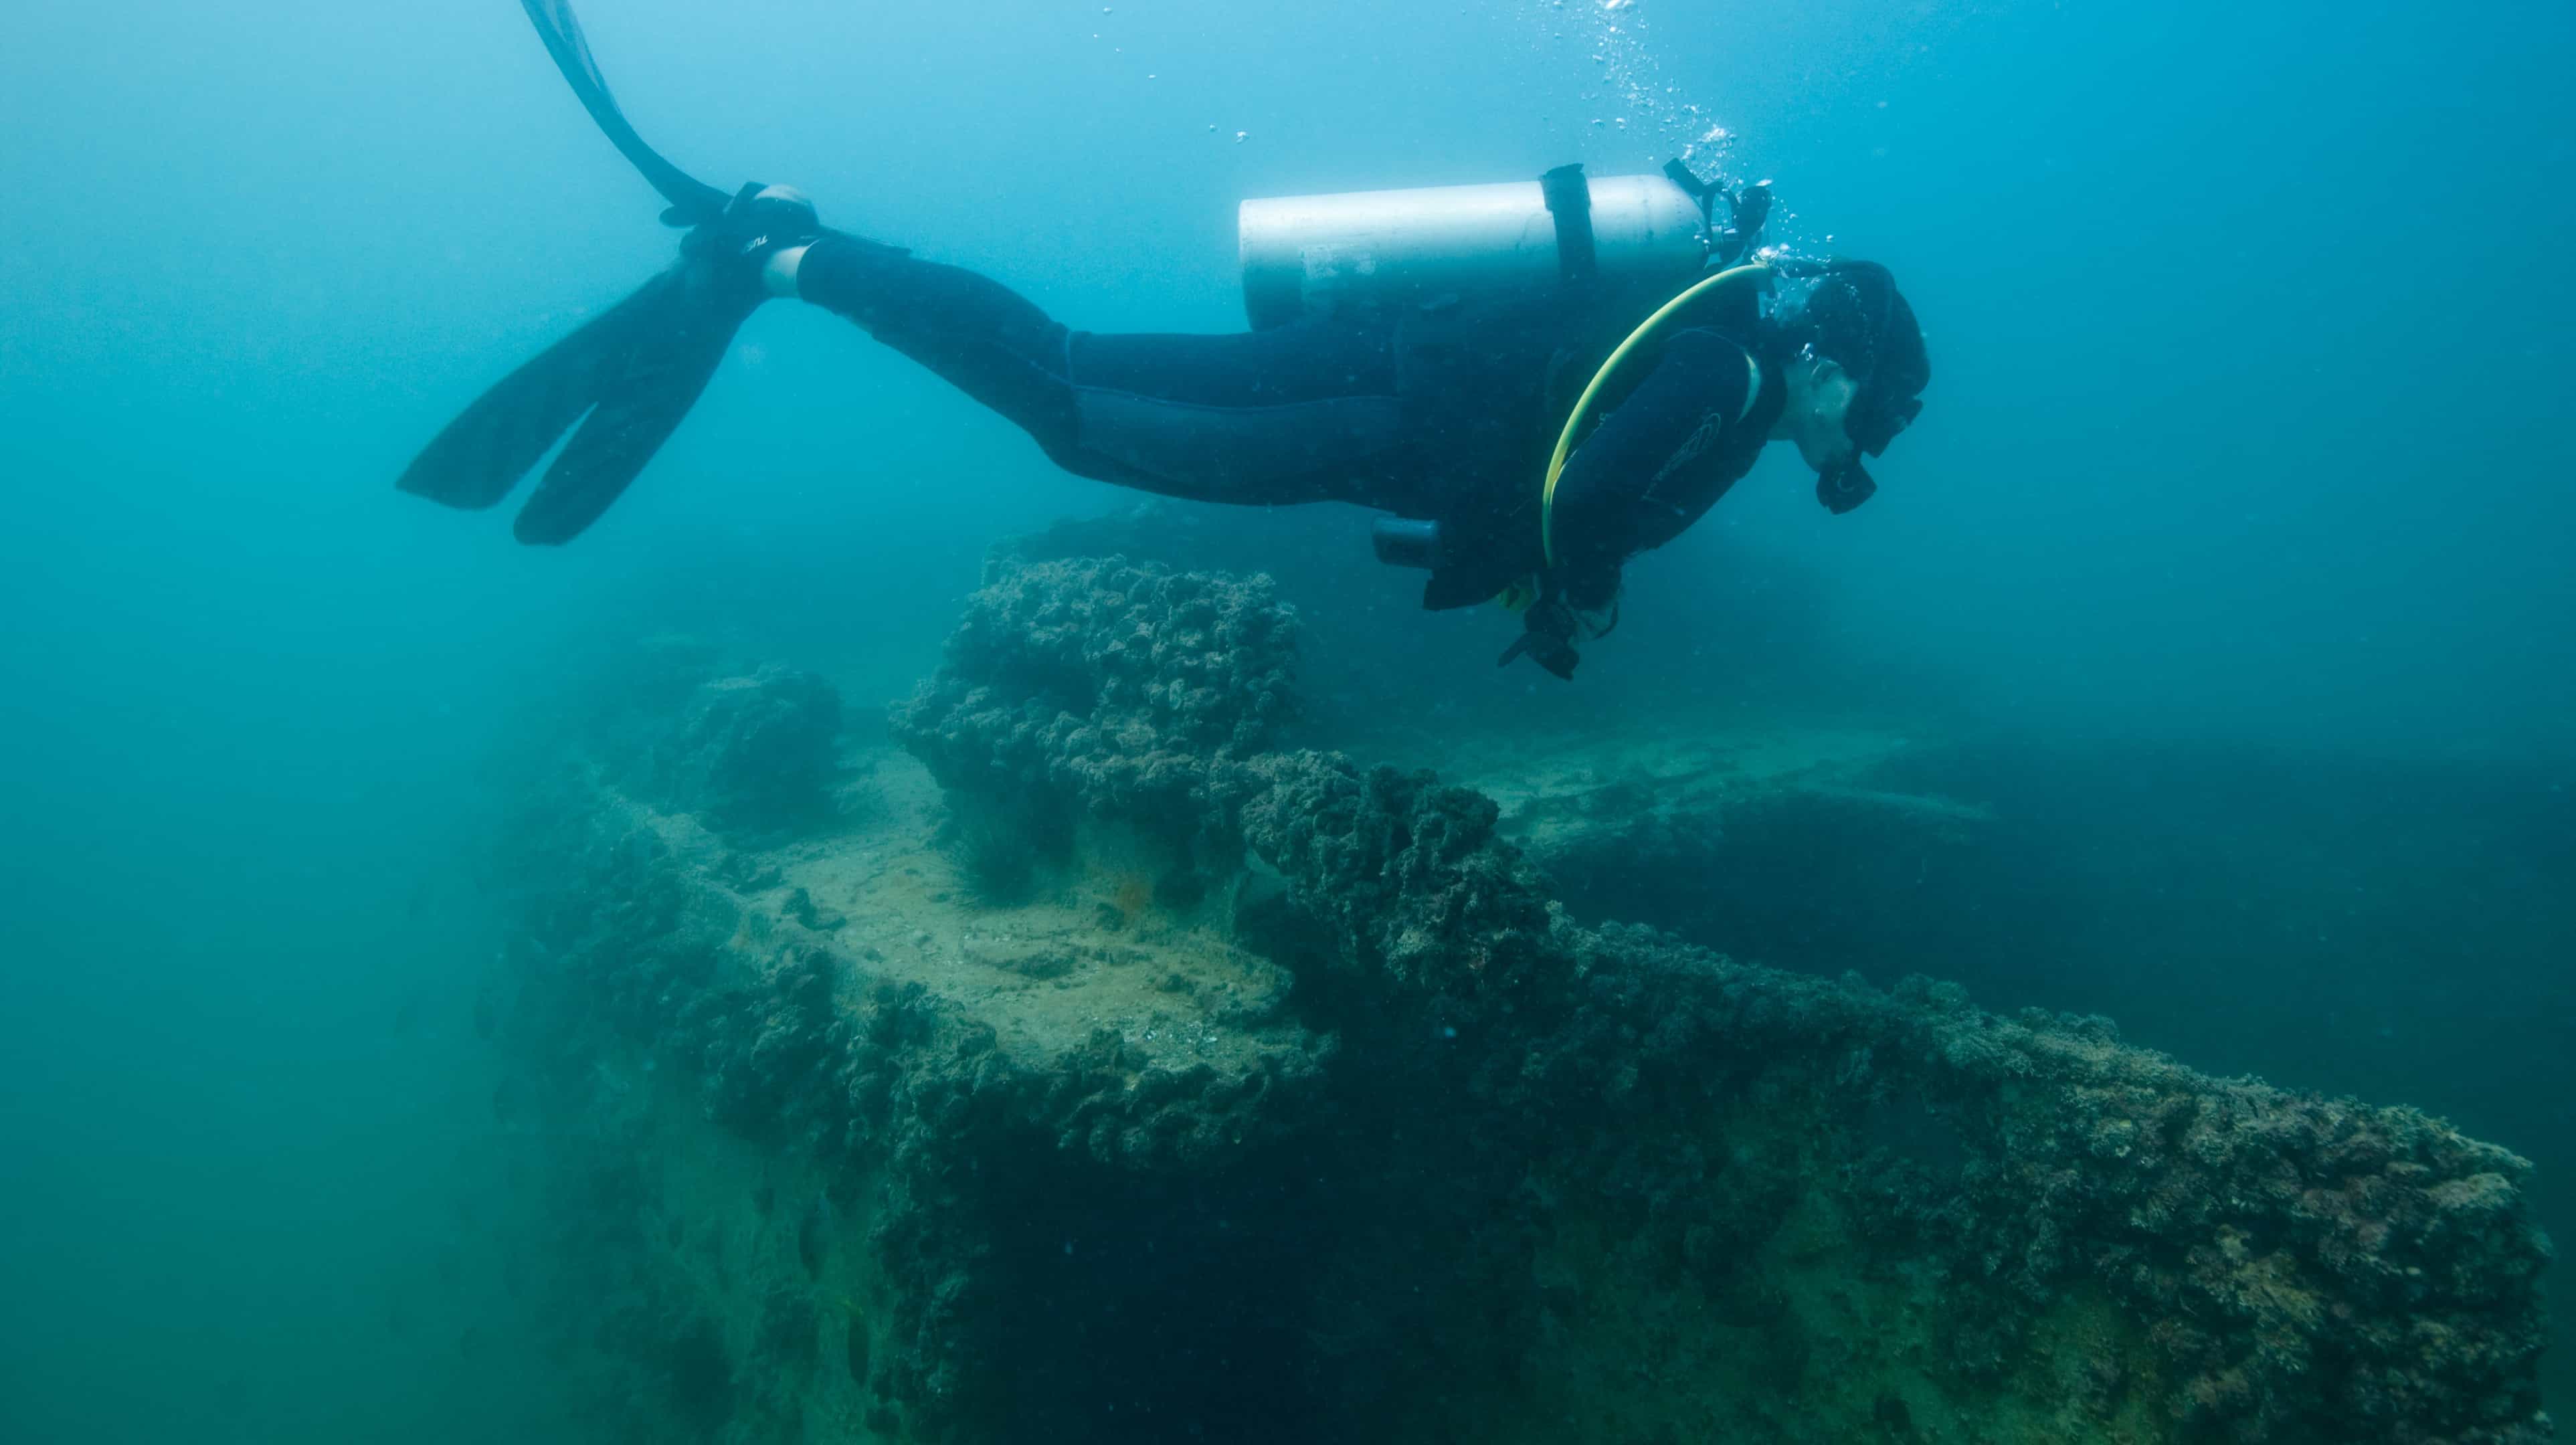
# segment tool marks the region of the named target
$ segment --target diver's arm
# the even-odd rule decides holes
[[[1707,465],[1728,428],[1741,423],[1755,384],[1755,371],[1745,350],[1716,331],[1692,328],[1672,335],[1659,362],[1631,395],[1572,453],[1559,480],[1551,523],[1557,567],[1576,593],[1607,596],[1624,558],[1667,543],[1703,515],[1733,483],[1723,468]]]

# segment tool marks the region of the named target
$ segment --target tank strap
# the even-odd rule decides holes
[[[1570,287],[1586,285],[1598,275],[1595,238],[1590,216],[1589,186],[1582,163],[1574,163],[1551,169],[1540,178],[1544,201],[1554,220],[1561,283]]]

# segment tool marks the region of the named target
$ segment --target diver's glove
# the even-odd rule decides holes
[[[742,322],[771,294],[763,277],[768,258],[781,248],[808,243],[822,232],[811,203],[787,187],[744,186],[717,217],[690,230],[677,262],[624,299],[492,386],[434,438],[399,479],[397,488],[453,507],[477,509],[497,504],[560,439],[573,432],[514,521],[514,535],[525,544],[560,544],[571,540],[605,512],[677,428],[722,360]]]
[[[1599,639],[1614,630],[1619,620],[1619,579],[1616,569],[1570,577],[1552,572],[1541,579],[1539,597],[1521,612],[1525,631],[1498,657],[1497,666],[1506,666],[1525,654],[1555,677],[1569,681],[1580,660],[1576,638]]]
[[[1583,625],[1580,616],[1562,592],[1551,587],[1522,611],[1523,633],[1497,658],[1497,667],[1506,666],[1525,655],[1558,679],[1570,681],[1580,660],[1574,641]]]
[[[1573,643],[1577,625],[1573,610],[1560,599],[1541,599],[1523,611],[1524,632],[1498,656],[1497,666],[1505,666],[1525,655],[1554,676],[1570,682],[1580,659]]]

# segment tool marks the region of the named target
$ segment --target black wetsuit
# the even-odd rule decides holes
[[[1072,331],[990,278],[835,233],[812,243],[798,270],[801,297],[843,314],[1026,430],[1054,462],[1077,474],[1176,497],[1259,506],[1337,500],[1442,523],[1442,561],[1426,587],[1426,607],[1479,603],[1542,566],[1538,499],[1547,459],[1566,415],[1607,351],[1663,298],[1579,291],[1512,302],[1439,303],[1353,318],[1316,318],[1239,334],[1106,334]],[[1762,365],[1750,296],[1739,293],[1667,336],[1572,456],[1559,484],[1553,525],[1559,584],[1580,607],[1607,603],[1626,557],[1669,541],[1699,518],[1752,464],[1785,402],[1780,365]]]

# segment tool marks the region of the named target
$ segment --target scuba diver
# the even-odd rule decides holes
[[[1749,470],[1767,442],[1789,441],[1816,475],[1818,500],[1839,515],[1875,492],[1865,465],[1917,416],[1929,371],[1920,328],[1885,267],[1866,262],[1758,260],[1768,187],[1712,187],[1675,161],[1659,176],[1588,179],[1572,165],[1530,183],[1246,202],[1242,226],[1252,330],[1231,334],[1108,334],[1072,331],[993,279],[823,226],[813,205],[791,188],[748,184],[730,197],[687,178],[636,139],[608,96],[563,0],[522,0],[593,116],[673,203],[665,222],[691,226],[675,265],[489,390],[434,439],[400,479],[400,489],[460,508],[492,506],[578,422],[513,526],[520,542],[560,545],[598,519],[676,428],[754,309],[790,297],[839,313],[1023,429],[1056,464],[1078,475],[1181,499],[1261,506],[1336,500],[1383,512],[1372,537],[1381,560],[1429,570],[1422,603],[1437,610],[1498,600],[1519,613],[1522,631],[1502,653],[1571,679],[1582,639],[1609,632],[1626,561],[1683,533]],[[1804,294],[1765,308],[1760,295],[1782,275],[1809,282]]]

